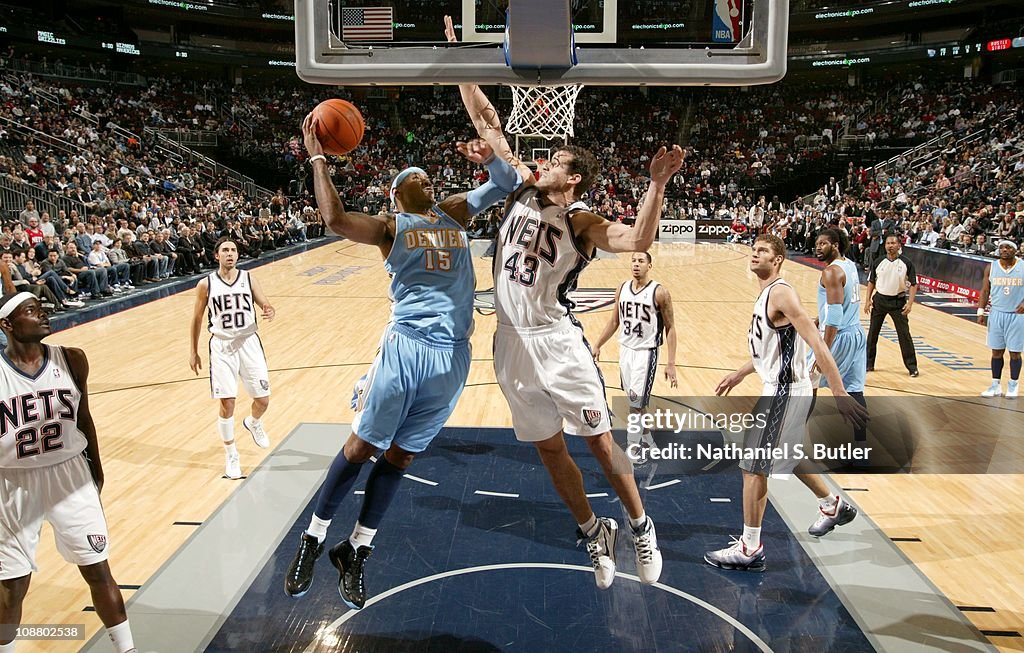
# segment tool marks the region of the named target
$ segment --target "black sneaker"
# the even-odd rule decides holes
[[[917,369],[913,369],[909,371],[909,373],[910,377],[917,378],[919,375],[919,370]]]
[[[367,597],[364,582],[364,563],[373,551],[373,546],[361,546],[355,549],[347,538],[340,543],[329,550],[329,558],[332,564],[339,572],[339,593],[345,604],[351,609],[361,609],[364,605]]]
[[[287,595],[296,598],[303,596],[310,588],[314,574],[314,564],[323,552],[324,546],[316,538],[304,532],[301,536],[298,550],[288,570],[285,581],[285,590]]]

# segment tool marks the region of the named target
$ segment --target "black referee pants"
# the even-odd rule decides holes
[[[906,295],[890,296],[875,293],[873,297],[870,324],[867,340],[867,365],[869,369],[874,367],[878,338],[886,317],[891,316],[898,338],[904,364],[909,372],[918,369],[916,353],[909,327],[909,320],[902,312],[908,299]]]

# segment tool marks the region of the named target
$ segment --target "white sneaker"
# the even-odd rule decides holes
[[[263,427],[262,422],[258,422],[250,416],[243,419],[243,425],[251,434],[256,445],[261,448],[268,448],[270,445],[270,440]]]
[[[637,530],[631,529],[635,548],[637,573],[642,583],[647,584],[653,584],[659,579],[662,569],[662,555],[658,546],[655,528],[652,520],[648,517],[643,525]]]
[[[617,524],[612,518],[599,518],[596,530],[590,537],[586,536],[577,528],[578,543],[585,542],[587,551],[591,559],[595,574],[595,581],[599,589],[606,589],[611,586],[615,576],[616,566],[616,558],[615,546],[617,535]]]
[[[988,398],[997,397],[1002,394],[1000,382],[993,382],[987,390],[981,393],[981,396]]]
[[[82,307],[86,305],[83,301],[74,299],[68,299],[64,302],[66,306],[78,307]]]
[[[1014,399],[1018,398],[1019,394],[1019,381],[1012,380],[1008,382],[1008,386],[1007,391],[1005,397],[1008,399]]]
[[[225,473],[224,476],[229,479],[233,479],[233,480],[242,478],[242,474],[240,466],[240,459],[237,453],[235,454],[226,453]]]

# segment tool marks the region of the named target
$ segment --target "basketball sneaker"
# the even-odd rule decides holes
[[[831,532],[837,526],[841,526],[849,523],[857,516],[858,512],[856,508],[848,503],[843,497],[839,496],[833,510],[826,512],[819,507],[819,514],[817,520],[808,529],[809,534],[815,537],[821,537]]]
[[[261,448],[268,448],[270,445],[269,437],[265,431],[262,423],[255,420],[251,415],[243,419],[243,425],[251,434],[257,446]]]
[[[762,544],[752,551],[747,550],[741,539],[733,538],[730,546],[719,550],[706,552],[704,558],[708,564],[723,569],[761,572],[765,570],[766,560]]]
[[[647,584],[653,584],[659,579],[662,569],[662,556],[658,546],[655,528],[652,520],[648,516],[645,522],[639,529],[631,529],[635,548],[637,573],[642,583]]]
[[[306,594],[310,587],[314,576],[314,564],[323,552],[324,545],[315,537],[303,532],[300,537],[299,547],[285,577],[285,591],[288,596],[297,598]]]
[[[981,396],[988,398],[997,397],[1002,394],[1001,386],[998,381],[993,381],[989,388],[981,393]]]
[[[1019,394],[1019,381],[1012,380],[1008,382],[1008,386],[1007,391],[1005,397],[1008,399],[1013,399],[1018,398]]]
[[[339,572],[339,593],[344,603],[351,609],[361,609],[364,605],[367,598],[364,581],[364,563],[373,551],[373,546],[361,546],[357,549],[346,539],[329,550],[329,558],[332,564]]]
[[[235,454],[226,453],[225,472],[224,476],[226,478],[234,480],[242,478],[242,474],[240,466],[240,459],[237,453]]]
[[[616,569],[616,560],[615,545],[617,537],[617,523],[611,518],[599,518],[596,530],[591,536],[587,536],[577,527],[577,544],[584,542],[594,568],[596,584],[599,589],[607,589],[613,582]]]

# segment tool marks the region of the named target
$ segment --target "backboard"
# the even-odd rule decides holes
[[[749,85],[776,82],[785,75],[790,0],[429,0],[296,0],[296,62],[298,75],[308,82],[338,85],[414,85],[471,83],[521,85],[579,84],[592,85]],[[519,44],[519,53],[558,39],[571,26],[577,63],[543,54],[524,67],[506,64],[506,8],[512,16],[511,24],[530,18],[529,28],[512,32],[508,41]],[[460,43],[448,44],[444,37],[443,16],[452,15]]]

